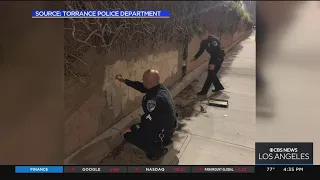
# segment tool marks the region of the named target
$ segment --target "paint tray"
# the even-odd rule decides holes
[[[221,107],[226,108],[228,108],[229,102],[228,104],[228,100],[218,99],[210,99],[208,104],[211,106]]]

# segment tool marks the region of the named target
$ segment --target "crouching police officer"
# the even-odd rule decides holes
[[[151,160],[157,160],[164,156],[169,150],[165,147],[172,143],[172,137],[177,124],[176,114],[174,105],[173,100],[170,93],[168,89],[160,83],[160,79],[159,72],[155,70],[147,70],[143,76],[143,83],[136,81],[131,81],[122,77],[122,75],[116,75],[116,79],[137,90],[141,92],[147,94],[143,97],[142,104],[144,113],[141,117],[141,123],[131,126],[130,131],[124,134],[124,139],[128,142],[138,147],[142,150],[147,153],[147,158]]]

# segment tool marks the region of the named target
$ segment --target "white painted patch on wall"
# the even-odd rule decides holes
[[[171,77],[178,72],[178,65],[179,51],[169,51],[171,52],[162,53],[156,56],[154,55],[149,55],[142,58],[136,59],[131,60],[133,61],[118,60],[112,65],[106,66],[105,71],[105,78],[103,87],[103,91],[105,91],[108,99],[108,106],[114,108],[111,108],[115,117],[119,116],[123,109],[127,108],[128,104],[128,101],[133,101],[137,98],[141,98],[143,94],[115,80],[114,77],[117,74],[121,74],[125,79],[129,79],[135,81],[142,81],[142,77],[144,72],[148,69],[156,69],[160,71],[160,77],[162,82],[166,79]]]

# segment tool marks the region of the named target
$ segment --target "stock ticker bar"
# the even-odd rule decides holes
[[[255,174],[290,173],[315,173],[320,170],[320,166],[316,165],[285,165],[278,164],[274,165],[267,165],[245,166],[226,166],[228,165],[222,166],[1,166],[0,170],[2,174],[65,174],[107,174],[128,174],[126,173],[135,174],[156,174],[163,173],[174,174],[172,173],[181,174],[185,174],[189,173],[196,174],[212,174],[216,173],[231,174],[250,174],[255,173]]]
[[[65,166],[64,169],[64,173],[254,173],[256,167],[252,166]]]
[[[174,173],[255,173],[255,166],[15,166],[15,173],[21,174],[30,173],[36,173],[41,174],[46,173],[50,174],[55,173],[55,174],[64,173],[72,174],[73,173],[115,173]]]
[[[241,167],[237,166],[129,166],[128,169],[128,173],[254,173],[254,167],[252,166]]]

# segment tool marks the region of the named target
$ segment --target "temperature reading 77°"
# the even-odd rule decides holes
[[[275,167],[267,167],[267,171],[270,172],[275,170]]]

